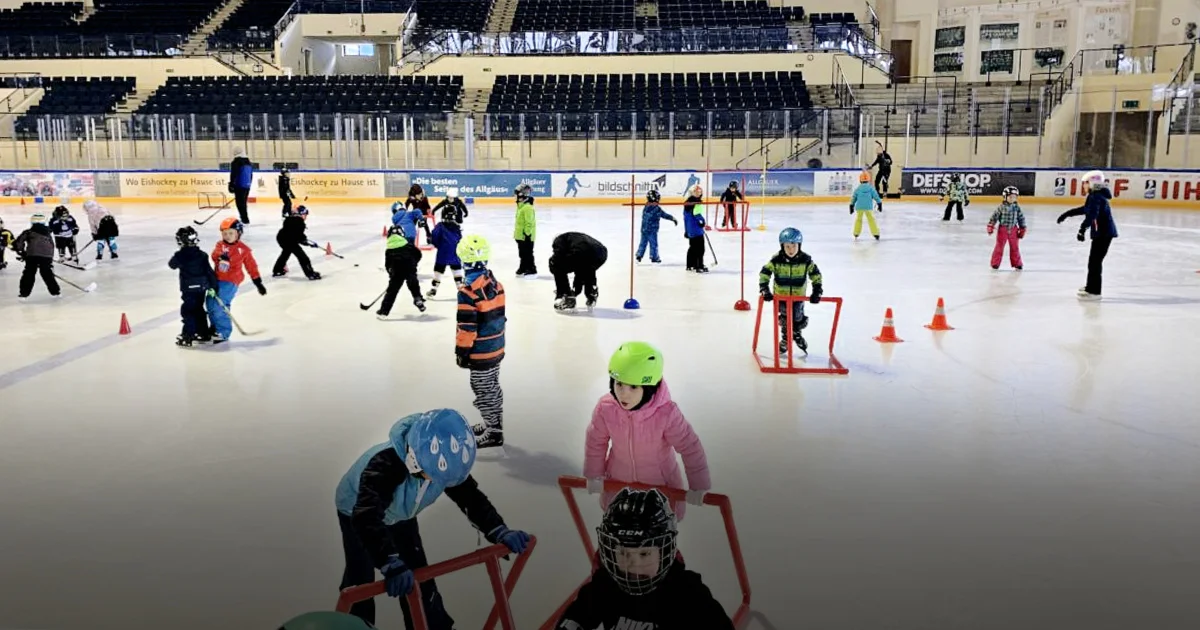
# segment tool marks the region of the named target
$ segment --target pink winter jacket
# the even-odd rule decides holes
[[[707,491],[712,488],[705,451],[699,438],[672,399],[664,379],[653,397],[644,407],[635,411],[626,411],[611,393],[606,393],[596,405],[586,436],[584,474],[588,479],[599,478],[693,490]],[[682,456],[688,479],[686,487],[676,458],[677,452]],[[614,494],[606,492],[601,498],[601,506],[606,509]],[[685,503],[680,502],[675,505],[676,515],[682,520]]]

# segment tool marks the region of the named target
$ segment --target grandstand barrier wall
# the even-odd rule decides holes
[[[556,203],[611,204],[615,209],[632,197],[641,201],[650,190],[658,190],[665,200],[683,200],[684,191],[699,183],[705,190],[706,201],[715,201],[730,180],[745,181],[744,191],[752,204],[846,203],[861,171],[851,168],[760,171],[491,171],[292,171],[291,182],[297,198],[308,198],[308,203],[359,202],[404,198],[411,183],[420,183],[430,197],[437,198],[454,186],[470,204],[511,204],[514,186],[530,183],[535,196]],[[221,171],[0,171],[0,204],[32,204],[80,203],[87,199],[128,202],[196,201],[198,195],[227,193],[228,173]],[[1027,201],[1075,204],[1085,195],[1080,183],[1085,169],[908,169],[894,175],[891,188],[900,192],[902,200],[935,201],[950,173],[959,173],[976,201],[998,201],[1002,188],[1013,184]],[[1200,210],[1200,170],[1105,171],[1116,202]],[[274,171],[258,171],[251,197],[258,203],[274,204],[277,197]]]

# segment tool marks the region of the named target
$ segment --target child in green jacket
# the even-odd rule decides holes
[[[537,276],[537,270],[534,255],[534,243],[536,236],[536,216],[533,204],[532,189],[528,184],[522,184],[513,191],[516,196],[517,210],[514,237],[517,243],[520,262],[517,271],[518,277]]]

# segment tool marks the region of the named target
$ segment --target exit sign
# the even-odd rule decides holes
[[[1125,109],[1138,109],[1140,105],[1140,100],[1124,100],[1122,103],[1122,107]]]

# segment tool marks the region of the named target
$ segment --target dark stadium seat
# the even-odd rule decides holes
[[[334,14],[349,13],[406,13],[411,6],[417,16],[417,28],[428,30],[450,30],[470,32],[482,32],[494,0],[297,0],[297,12]]]
[[[15,11],[0,11],[0,57],[19,58],[76,57],[164,55],[175,54],[187,37],[215,13],[222,4],[222,0],[178,0],[169,3],[153,0],[94,0],[95,12],[79,23],[74,20],[82,11],[82,3],[62,3],[65,7],[52,7],[24,5]]]
[[[245,2],[234,11],[215,33],[208,38],[209,47],[217,49],[270,50],[274,48],[275,26],[293,4],[295,0],[254,0]]]
[[[59,117],[66,116],[102,116],[110,113],[135,89],[135,78],[129,77],[36,77],[45,91],[39,102],[15,120],[15,130],[20,134],[36,133],[38,118],[45,116]],[[80,117],[71,121],[74,128],[82,129],[83,122]]]

